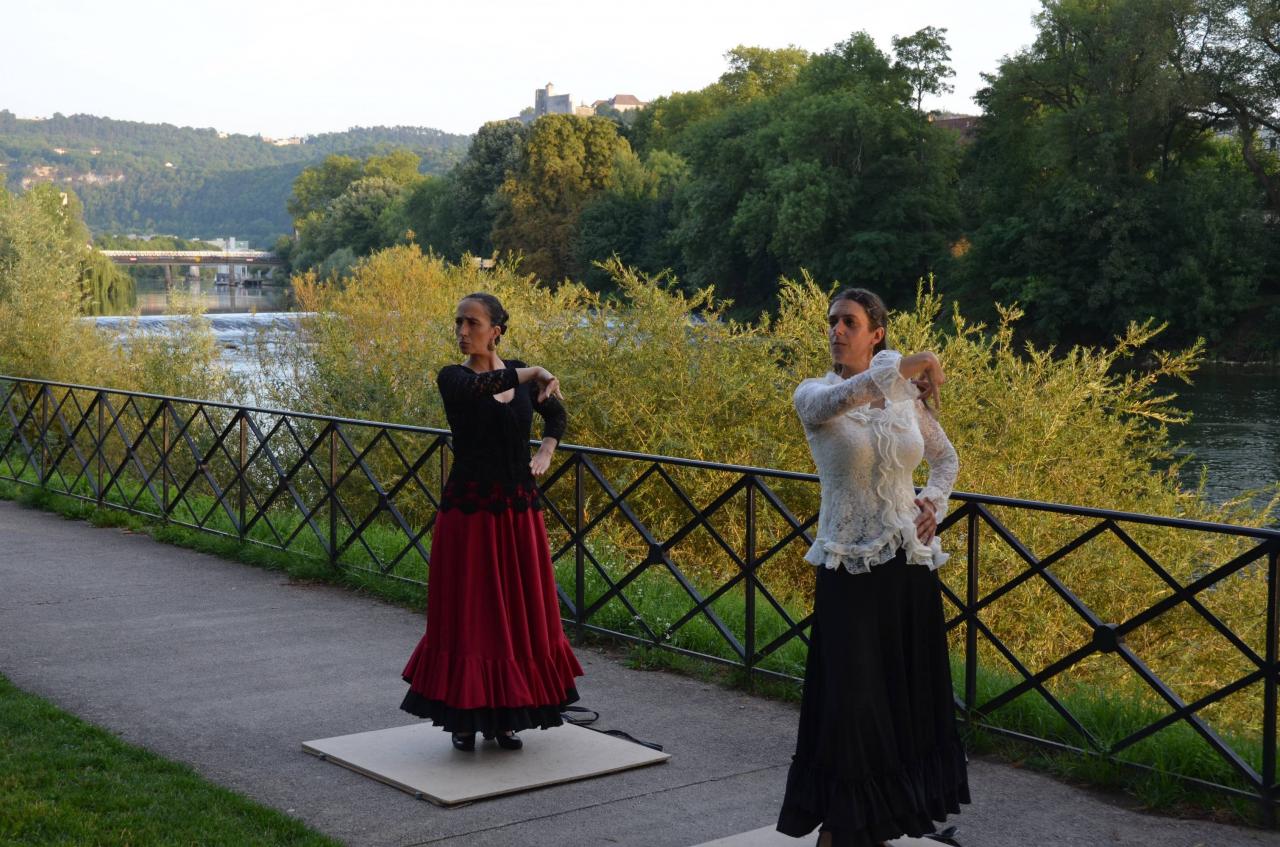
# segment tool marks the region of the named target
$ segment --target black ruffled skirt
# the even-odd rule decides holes
[[[833,847],[870,847],[905,834],[916,837],[935,831],[935,824],[969,801],[965,754],[956,729],[953,693],[938,575],[924,566],[908,565],[901,555],[863,575],[818,567],[814,622],[807,662],[797,746],[777,827],[780,832],[800,838],[818,828],[832,833]]]

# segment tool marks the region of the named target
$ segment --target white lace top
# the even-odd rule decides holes
[[[936,536],[928,546],[919,542],[913,522],[919,511],[911,475],[923,457],[929,462],[929,479],[919,496],[934,503],[938,522],[944,517],[958,470],[957,454],[935,417],[922,405],[917,387],[899,373],[900,352],[886,350],[875,354],[868,369],[845,380],[831,372],[822,378],[803,380],[792,399],[803,425],[820,480],[821,502],[816,540],[804,558],[811,564],[862,573],[893,558],[899,549],[905,550],[907,562],[936,569],[948,559]],[[872,408],[871,403],[884,397],[884,409]]]

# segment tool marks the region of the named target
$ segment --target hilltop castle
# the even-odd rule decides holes
[[[596,100],[591,105],[581,104],[575,107],[570,94],[556,94],[553,86],[549,81],[544,88],[536,89],[532,113],[522,113],[521,120],[530,122],[544,115],[551,114],[572,114],[582,116],[596,115],[600,110],[606,107],[619,112],[626,112],[642,108],[647,104],[630,94],[618,94],[607,100]]]

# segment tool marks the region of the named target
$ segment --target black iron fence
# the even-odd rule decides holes
[[[1273,826],[1277,803],[1278,566],[1280,531],[958,493],[940,528],[956,559],[942,570],[961,717],[990,731],[1138,767],[1151,767],[1259,803]],[[0,478],[250,543],[328,560],[334,566],[401,580],[425,582],[434,517],[451,458],[447,431],[0,376]],[[801,561],[817,517],[818,493],[815,475],[564,445],[541,487],[565,620],[576,627],[740,668],[747,677],[800,678],[811,610],[812,569]],[[1190,774],[1178,763],[1131,755],[1172,732],[1191,738],[1216,766]]]

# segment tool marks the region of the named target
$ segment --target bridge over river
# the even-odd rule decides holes
[[[281,257],[269,251],[247,250],[215,250],[193,251],[171,250],[105,250],[100,251],[117,265],[148,265],[164,267],[166,283],[173,283],[172,268],[176,266],[194,269],[207,264],[227,268],[228,284],[235,285],[243,283],[252,284],[260,280],[260,273],[257,277],[251,276],[251,269],[278,267],[286,264]]]

